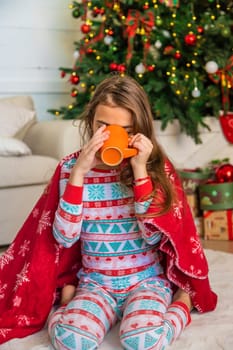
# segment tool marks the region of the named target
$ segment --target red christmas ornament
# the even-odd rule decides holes
[[[93,49],[89,47],[90,48],[87,48],[86,52],[87,54],[91,54],[95,51]]]
[[[233,182],[233,165],[229,164],[224,164],[217,168],[215,175],[216,175],[216,178],[219,183],[228,182]]]
[[[198,26],[197,28],[197,32],[200,34],[203,34],[204,32],[204,28],[202,26]]]
[[[109,64],[109,69],[112,71],[116,71],[118,67],[118,64],[114,62],[113,62]]]
[[[174,58],[178,60],[181,59],[182,56],[180,52],[178,51],[176,51],[174,55]]]
[[[107,32],[107,33],[109,36],[113,36],[114,35],[114,31],[111,29],[110,28]]]
[[[192,46],[196,44],[196,42],[197,38],[195,34],[191,33],[190,33],[186,35],[184,39],[186,44],[190,46]]]
[[[149,72],[153,72],[155,68],[155,65],[149,65],[147,68]]]
[[[99,16],[97,15],[100,13],[100,9],[98,7],[94,7],[92,14],[93,17]]]
[[[80,79],[78,75],[74,74],[73,73],[70,77],[70,82],[75,85],[77,85],[78,84]]]
[[[76,97],[78,93],[78,90],[76,89],[72,89],[71,93],[71,97]]]
[[[174,47],[171,45],[169,45],[165,47],[163,53],[165,55],[169,55],[173,53],[174,51]]]
[[[64,78],[66,76],[66,72],[65,71],[61,71],[60,76],[61,74],[61,78]]]
[[[145,10],[149,9],[149,4],[147,3],[146,2],[143,6],[144,11]]]
[[[105,9],[103,8],[94,7],[92,14],[94,18],[95,17],[98,16],[100,13],[101,16],[104,15],[105,11]]]
[[[123,64],[119,64],[117,68],[118,71],[122,73],[124,73],[126,70],[126,66]]]
[[[83,24],[81,27],[81,29],[82,33],[87,34],[90,32],[91,28],[91,26],[87,24]]]

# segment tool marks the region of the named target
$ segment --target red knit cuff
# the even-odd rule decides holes
[[[172,302],[171,306],[176,306],[176,305],[184,310],[185,313],[187,317],[187,322],[186,326],[188,326],[191,322],[191,316],[189,307],[183,302],[181,301],[174,301],[176,302]]]
[[[71,204],[81,204],[82,202],[83,187],[81,186],[75,186],[69,183],[68,182],[65,191],[63,195],[63,200]]]
[[[148,180],[148,181],[140,185],[135,185],[134,188],[134,196],[136,201],[143,200],[143,198],[151,193],[153,189],[153,187],[151,179]]]

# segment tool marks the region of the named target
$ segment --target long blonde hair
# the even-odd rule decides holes
[[[157,209],[159,206],[159,214],[166,212],[170,209],[174,198],[174,192],[171,184],[165,172],[165,161],[167,157],[158,143],[155,137],[154,130],[152,113],[148,97],[142,87],[132,78],[128,76],[113,75],[103,80],[97,87],[93,96],[80,117],[81,119],[81,124],[80,124],[83,135],[83,142],[93,136],[93,122],[97,106],[100,104],[111,106],[118,106],[128,110],[131,113],[133,122],[133,134],[141,133],[150,139],[154,146],[147,164],[147,170],[151,177],[154,187],[153,193],[151,195],[155,198],[155,202]],[[133,182],[133,172],[129,163],[128,166],[124,167],[121,172],[121,182],[130,187]],[[161,197],[158,193],[162,194],[162,202]],[[159,197],[158,201],[156,201],[156,197]]]

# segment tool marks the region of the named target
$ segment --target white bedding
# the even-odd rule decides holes
[[[183,333],[175,343],[169,347],[169,350],[233,350],[233,254],[224,253],[211,250],[205,250],[207,258],[209,262],[210,272],[210,279],[213,290],[218,294],[219,298],[217,309],[213,312],[200,315],[196,313],[192,313],[192,323]],[[0,350],[52,350],[51,346],[50,348],[46,329],[33,335],[22,339],[14,339],[4,344],[0,345]],[[118,325],[107,335],[107,337],[98,350],[122,350],[117,335]]]

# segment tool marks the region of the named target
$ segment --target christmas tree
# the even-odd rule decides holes
[[[182,131],[191,136],[197,143],[201,142],[198,131],[200,126],[207,127],[203,118],[208,115],[218,117],[221,109],[226,114],[230,109],[230,101],[232,97],[233,77],[233,1],[207,0],[159,0],[143,1],[139,0],[109,1],[84,0],[80,2],[75,1],[70,5],[72,16],[78,20],[80,24],[81,39],[74,43],[74,54],[75,62],[73,67],[60,67],[61,76],[67,79],[71,87],[71,103],[57,110],[53,109],[49,111],[65,119],[78,118],[99,82],[111,74],[127,74],[134,77],[142,86],[149,95],[154,118],[161,120],[161,126],[164,130],[168,124],[178,118]]]

